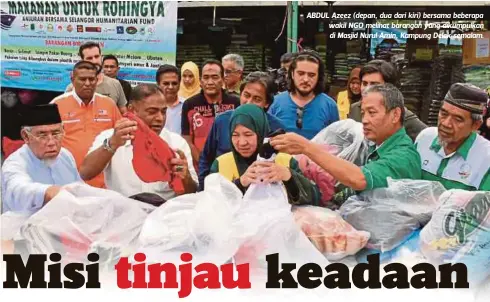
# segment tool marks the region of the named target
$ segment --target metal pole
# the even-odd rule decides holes
[[[297,46],[298,34],[298,1],[293,1],[292,4],[292,32],[291,51],[293,52],[297,52],[298,50]]]
[[[286,40],[287,46],[287,52],[291,52],[291,44],[290,40],[292,39],[292,10],[291,1],[288,1],[287,4],[287,42]]]

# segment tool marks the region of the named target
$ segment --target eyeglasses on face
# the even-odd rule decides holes
[[[27,130],[26,133],[34,138],[39,141],[43,143],[45,143],[49,142],[51,138],[58,141],[61,140],[64,134],[64,131],[62,130],[58,130],[48,133],[33,134],[31,131],[32,130]]]

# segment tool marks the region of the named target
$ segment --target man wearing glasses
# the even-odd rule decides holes
[[[244,61],[243,57],[237,54],[228,54],[222,58],[222,62],[224,69],[224,77],[225,87],[228,93],[238,95],[240,94],[240,86],[243,75],[244,65]]]
[[[278,94],[275,98],[269,112],[280,120],[285,126],[287,132],[294,132],[308,139],[312,139],[315,135],[330,124],[339,120],[339,116],[337,106],[334,100],[323,93],[324,89],[324,78],[325,68],[323,63],[319,56],[315,53],[310,51],[300,53],[294,58],[288,71],[289,86],[288,91]]]
[[[57,195],[61,187],[70,183],[82,181],[77,170],[74,158],[70,152],[61,146],[64,133],[61,118],[56,104],[30,107],[23,113],[21,136],[25,143],[22,147],[6,159],[2,168],[2,182],[3,212],[11,211],[32,214],[36,212]]]

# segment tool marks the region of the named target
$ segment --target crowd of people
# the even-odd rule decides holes
[[[335,100],[325,93],[325,66],[321,57],[311,50],[284,55],[275,77],[259,71],[244,75],[244,59],[238,54],[229,54],[219,60],[207,60],[200,67],[188,61],[181,68],[171,65],[161,65],[156,72],[155,83],[145,83],[132,87],[128,82],[118,78],[119,64],[116,56],[103,54],[99,44],[90,42],[79,47],[80,61],[73,66],[71,81],[64,94],[49,101],[47,105],[31,106],[22,112],[21,146],[14,152],[7,155],[2,167],[2,212],[35,213],[57,196],[64,185],[82,181],[92,186],[115,191],[129,197],[148,192],[164,202],[179,195],[205,190],[205,180],[208,175],[218,172],[244,192],[253,183],[283,183],[290,204],[320,206],[321,192],[314,180],[307,178],[298,165],[295,155],[305,155],[341,184],[333,196],[337,204],[360,192],[387,187],[387,179],[423,179],[441,182],[447,190],[455,188],[473,191],[490,191],[490,157],[488,93],[468,83],[456,83],[451,86],[440,109],[438,127],[428,127],[404,106],[404,98],[398,87],[398,72],[392,64],[381,60],[374,60],[351,70],[346,90],[339,93]],[[363,135],[369,146],[363,165],[332,155],[314,141],[315,136],[331,125],[347,119],[362,123]],[[273,161],[257,160],[268,147],[275,154]],[[163,170],[153,174],[154,181],[144,181],[142,175],[158,169]],[[159,145],[163,141],[165,145],[154,155],[153,145]],[[183,189],[176,190],[175,178],[183,184]],[[155,165],[145,158],[145,153],[152,154]]]

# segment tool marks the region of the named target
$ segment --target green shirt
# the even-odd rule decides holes
[[[384,188],[388,187],[387,178],[398,179],[421,179],[421,159],[412,141],[406,132],[405,128],[401,128],[378,147],[372,146],[369,150],[368,160],[366,165],[362,167],[362,171],[366,179],[367,185],[365,190],[370,190],[378,188]]]
[[[490,142],[474,132],[470,135],[456,151],[450,155],[446,155],[444,149],[440,144],[438,138],[437,127],[425,129],[417,138],[416,143],[417,150],[421,156],[422,164],[422,176],[424,180],[438,181],[447,189],[461,189],[471,191],[479,190],[482,191],[490,191]]]

